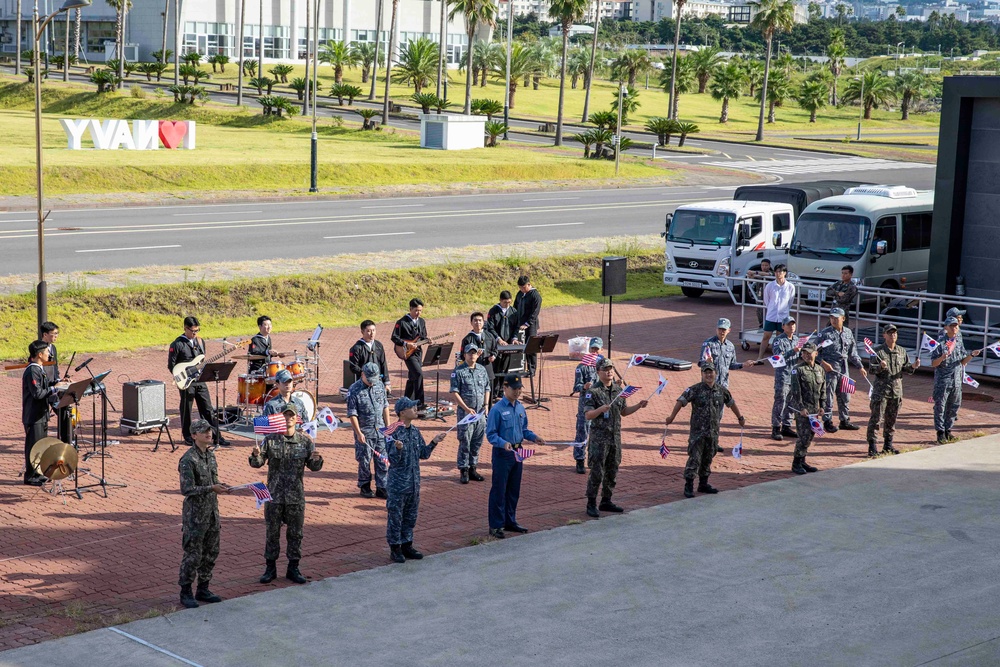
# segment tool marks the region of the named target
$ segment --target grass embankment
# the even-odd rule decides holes
[[[544,296],[546,307],[601,302],[600,254],[537,259],[512,257],[490,261],[399,270],[338,272],[316,275],[90,290],[64,290],[49,295],[49,317],[61,326],[60,345],[65,349],[105,352],[164,345],[177,335],[183,315],[198,315],[207,338],[246,336],[256,330],[255,318],[263,312],[273,316],[282,330],[311,330],[318,321],[325,326],[355,326],[364,318],[388,322],[398,317],[411,295],[420,295],[427,305],[426,315],[431,318],[467,313],[493,305],[500,290],[512,288],[519,274],[528,273]],[[0,358],[11,359],[23,358],[36,317],[33,294],[0,298]],[[666,288],[662,282],[662,252],[642,250],[629,253],[628,293],[621,299],[632,300],[680,293],[676,288]]]
[[[275,119],[233,107],[174,104],[171,97],[139,99],[117,94],[98,95],[80,87],[46,85],[43,101],[43,139],[47,193],[52,194],[242,190],[269,192],[301,188],[309,182],[310,122],[303,118]],[[420,150],[418,137],[392,130],[384,132],[363,132],[349,124],[339,127],[328,120],[320,122],[319,184],[322,189],[345,191],[383,186],[466,184],[500,185],[504,182],[581,180],[614,178],[614,163],[584,159],[577,150],[504,145],[497,148],[462,151]],[[114,151],[65,151],[66,137],[57,119],[67,117],[194,120],[198,122],[198,150]],[[35,188],[33,97],[28,84],[0,83],[0,126],[4,127],[5,143],[0,175],[5,195],[31,194]],[[622,164],[622,178],[669,179],[670,171],[627,157]]]

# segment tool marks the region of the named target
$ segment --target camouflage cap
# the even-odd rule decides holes
[[[213,430],[212,426],[207,420],[203,419],[198,419],[191,424],[190,429],[190,433],[201,433],[208,432]]]
[[[284,405],[282,412],[284,414],[290,413],[298,415],[299,410],[299,406],[293,402],[289,401]]]
[[[707,361],[702,363],[701,368],[702,373],[707,372],[705,371],[717,372],[716,366],[715,366],[714,362]]]
[[[415,400],[404,396],[397,400],[394,406],[394,410],[397,415],[406,409],[418,406],[418,402]]]
[[[599,349],[603,348],[603,340],[599,337],[594,337],[590,339],[589,348],[593,349],[595,348]]]
[[[829,315],[839,317],[845,317],[845,311],[839,307],[835,307],[830,310]]]
[[[949,317],[944,321],[944,326],[958,325],[959,323],[956,317]]]
[[[597,370],[613,369],[613,362],[609,358],[603,357],[597,362],[596,367]]]
[[[813,353],[817,352],[818,348],[816,344],[812,342],[808,342],[802,347],[802,351]]]

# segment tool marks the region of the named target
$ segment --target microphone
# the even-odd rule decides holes
[[[92,356],[91,358],[89,358],[80,365],[75,368],[73,372],[78,372],[87,367],[94,359]]]

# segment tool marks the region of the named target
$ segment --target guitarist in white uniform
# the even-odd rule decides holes
[[[213,443],[219,446],[229,446],[229,442],[221,437],[214,415],[210,394],[206,384],[194,382],[185,390],[180,390],[180,413],[182,432],[185,444],[193,446],[194,442],[190,432],[192,401],[196,402],[200,416],[213,426]],[[196,317],[189,316],[184,319],[184,333],[170,345],[168,357],[168,369],[172,372],[177,364],[188,362],[205,353],[204,343],[197,335],[200,331],[200,323]]]
[[[419,298],[412,298],[409,303],[409,313],[405,315],[395,323],[391,339],[396,347],[396,353],[402,360],[401,350],[408,351],[414,347],[413,341],[424,341],[428,338],[425,322],[421,317],[424,304]],[[417,401],[419,410],[424,408],[424,384],[423,380],[421,350],[417,349],[413,354],[404,360],[407,370],[407,380],[404,391],[406,397]]]

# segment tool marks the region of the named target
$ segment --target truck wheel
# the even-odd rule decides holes
[[[682,293],[686,296],[690,298],[697,298],[701,296],[704,292],[704,290],[700,288],[682,287]]]

